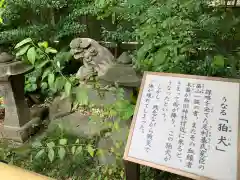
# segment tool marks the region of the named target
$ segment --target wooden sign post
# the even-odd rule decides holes
[[[138,178],[137,173],[139,168],[136,164],[144,165],[194,179],[238,180],[240,180],[240,166],[238,152],[240,149],[239,136],[239,117],[240,87],[239,80],[207,77],[184,75],[146,72],[143,79],[134,116],[132,123],[124,156],[124,160],[129,163],[126,168],[130,167],[135,171],[134,176],[127,170],[125,175]],[[135,178],[130,178],[127,180],[135,180]]]

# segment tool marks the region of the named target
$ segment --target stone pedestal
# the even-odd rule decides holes
[[[29,136],[33,130],[34,124],[38,123],[37,120],[30,121],[30,111],[25,101],[24,94],[24,76],[23,74],[31,69],[31,67],[25,65],[19,61],[9,61],[11,62],[0,63],[0,95],[3,99],[3,103],[4,113],[3,121],[0,128],[0,138],[9,139],[20,142],[24,142]]]
[[[0,96],[2,96],[4,101],[5,113],[4,121],[2,127],[1,125],[0,134],[0,138],[4,138],[13,140],[21,142],[25,141],[29,136],[31,134],[32,126],[35,122],[30,121],[30,112],[28,107],[25,101],[24,94],[24,76],[22,75],[15,75],[17,76],[12,76],[8,78],[0,78]]]

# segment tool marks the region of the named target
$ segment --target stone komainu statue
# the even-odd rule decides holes
[[[136,73],[130,64],[132,63],[130,58],[127,53],[123,53],[118,59],[115,59],[111,52],[106,48],[102,46],[96,41],[92,39],[88,38],[77,38],[72,40],[70,44],[71,52],[76,60],[80,60],[83,64],[80,68],[77,73],[77,77],[81,80],[85,80],[92,76],[96,75],[99,79],[111,83],[119,83],[119,85],[132,86],[138,86],[140,83],[140,78],[136,74]]]

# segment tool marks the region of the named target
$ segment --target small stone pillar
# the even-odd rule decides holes
[[[3,99],[3,107],[5,112],[1,114],[3,114],[3,118],[0,129],[0,138],[8,139],[20,142],[24,142],[31,134],[34,122],[30,122],[30,111],[25,100],[24,93],[24,74],[32,69],[32,67],[23,63],[24,62],[13,60],[9,55],[5,54],[5,58],[2,57],[3,52],[0,56],[0,95]]]

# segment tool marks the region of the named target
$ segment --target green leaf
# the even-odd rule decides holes
[[[142,3],[142,1],[140,0],[128,0],[128,3],[131,5],[138,5]]]
[[[97,156],[103,156],[104,154],[104,150],[102,149],[98,149],[96,153]]]
[[[53,142],[49,142],[51,143],[47,143],[47,147],[50,148],[51,148],[55,147],[55,143]]]
[[[61,91],[64,87],[66,81],[65,78],[64,79],[61,75],[60,77],[57,77],[55,82],[55,86],[56,90]]]
[[[58,60],[57,63],[56,63],[58,68],[62,67],[61,66],[60,62]]]
[[[42,150],[38,151],[37,155],[36,153],[35,159],[38,159],[45,153],[45,149],[40,149]]]
[[[130,106],[131,107],[128,107],[124,112],[123,110],[123,114],[121,118],[123,120],[128,120],[133,116],[134,112],[134,108]]]
[[[96,178],[96,174],[93,172],[90,177],[89,180],[95,180]]]
[[[35,76],[31,76],[28,78],[28,82],[29,81],[32,83],[36,82],[37,78]]]
[[[46,82],[42,82],[41,84],[41,88],[44,90],[47,89],[48,85]]]
[[[98,180],[102,180],[102,176],[101,173],[98,177]]]
[[[51,163],[52,162],[53,162],[55,155],[54,150],[52,148],[48,148],[48,157]]]
[[[82,146],[80,146],[76,149],[75,154],[76,155],[77,155],[81,153],[82,151]]]
[[[49,42],[46,41],[38,43],[38,46],[41,47],[46,48],[44,49],[48,48],[48,43]]]
[[[30,45],[27,45],[25,46],[19,50],[16,54],[17,57],[24,55],[27,51],[29,49]]]
[[[144,45],[138,50],[137,55],[138,59],[142,60],[146,59],[146,57],[148,53],[152,46],[152,44],[150,43],[144,43]]]
[[[48,83],[50,87],[53,87],[55,78],[55,75],[52,73],[51,72],[48,76]]]
[[[78,109],[79,105],[77,101],[75,100],[74,100],[72,105],[72,109],[73,111]]]
[[[64,159],[66,154],[66,150],[62,147],[60,147],[58,151],[59,158],[62,160]]]
[[[67,139],[60,139],[59,142],[60,145],[66,145],[67,143]]]
[[[34,65],[36,58],[36,54],[35,47],[32,47],[28,50],[27,55],[28,59],[31,63],[32,64]]]
[[[29,153],[30,150],[31,152],[31,145],[27,144],[24,145],[19,147],[17,147],[11,150],[17,155],[25,155]]]
[[[166,53],[164,51],[160,50],[159,50],[155,56],[154,58],[153,65],[154,66],[158,66],[163,64],[166,60]]]
[[[70,60],[72,56],[70,52],[59,52],[59,54],[58,52],[54,58],[54,62],[60,62],[58,63],[62,64],[69,61]]]
[[[73,155],[75,154],[76,150],[76,146],[72,146],[71,151]]]
[[[220,67],[224,67],[224,57],[220,55],[216,55],[218,56],[214,56],[213,63],[215,65]]]
[[[56,54],[58,51],[56,49],[49,47],[44,51],[47,53],[51,53]]]
[[[37,84],[35,82],[33,85],[32,83],[31,90],[32,92],[36,90],[37,88]]]
[[[120,175],[123,179],[124,175],[124,171],[122,170],[120,174]]]
[[[117,116],[118,112],[116,110],[112,109],[110,109],[109,114],[111,117]]]
[[[78,138],[75,142],[75,144],[79,144],[80,140]]]
[[[42,147],[42,143],[38,141],[34,142],[32,144],[33,149],[34,148],[38,148]]]
[[[27,38],[17,44],[15,47],[15,49],[16,49],[30,42],[32,42],[32,39],[31,38]]]
[[[128,101],[124,100],[118,100],[117,102],[116,100],[115,107],[116,109],[120,111],[123,109],[125,110],[129,105]]]
[[[32,82],[29,83],[29,84],[25,84],[25,88],[24,86],[25,91],[30,92],[32,92],[36,90],[37,88],[37,84]],[[30,83],[31,83],[32,84],[30,84]]]
[[[65,95],[66,97],[70,96],[71,91],[72,87],[71,83],[68,81],[67,81],[64,87],[65,87]]]
[[[76,95],[76,99],[80,105],[87,105],[88,103],[88,96],[87,89],[83,87],[78,87],[77,90]]]
[[[114,122],[114,129],[118,131],[120,127],[119,128],[119,123],[118,122]]]
[[[47,68],[44,72],[42,76],[42,80],[44,80],[49,74],[49,72],[50,74],[52,69],[51,68]]]
[[[88,145],[87,150],[91,157],[95,156],[94,155],[95,149],[93,149],[91,145]]]
[[[42,62],[35,67],[37,68],[42,68],[47,64],[51,61],[50,60],[46,60]]]

